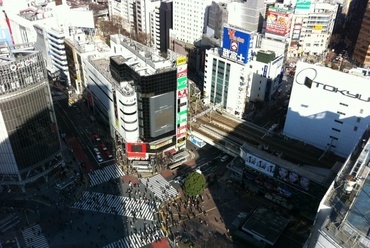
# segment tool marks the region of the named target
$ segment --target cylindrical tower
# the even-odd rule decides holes
[[[5,185],[17,185],[22,186],[23,190],[25,184],[33,181],[43,176],[47,179],[46,175],[53,169],[57,167],[62,161],[60,140],[45,66],[41,52],[35,48],[34,44],[23,44],[4,48],[7,52],[7,57],[0,57],[0,178],[0,184]]]

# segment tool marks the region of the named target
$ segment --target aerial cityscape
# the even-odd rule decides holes
[[[0,248],[229,248],[368,248],[370,244],[370,0],[52,0],[0,0]]]

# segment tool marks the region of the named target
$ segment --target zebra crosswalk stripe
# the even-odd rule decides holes
[[[27,247],[48,248],[49,246],[45,237],[42,232],[40,225],[39,226],[38,224],[31,227],[27,228],[22,231],[22,235],[26,244]]]
[[[163,237],[163,233],[159,230],[154,233],[155,234],[150,235],[146,235],[143,233],[136,233],[125,237],[121,239],[107,245],[102,248],[139,248],[147,245],[155,241],[156,240],[156,236],[161,237]]]
[[[90,187],[93,186],[109,181],[109,180],[117,178],[125,175],[124,171],[123,170],[120,165],[114,164],[105,167],[101,169],[96,170],[88,173],[88,174],[90,181]]]
[[[72,208],[87,210],[105,213],[112,214],[117,214],[122,216],[133,217],[134,212],[137,219],[154,220],[154,213],[159,206],[160,203],[155,203],[156,205],[152,204],[147,201],[145,203],[142,199],[137,199],[120,196],[110,195],[101,193],[85,191],[80,199],[73,204]]]
[[[160,200],[164,201],[177,196],[178,194],[177,190],[176,190],[162,175],[158,174],[150,178],[143,178],[139,180],[145,185],[147,185],[148,189],[154,193]]]

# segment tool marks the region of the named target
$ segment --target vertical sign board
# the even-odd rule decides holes
[[[188,102],[187,101],[188,92],[187,77],[187,58],[184,56],[176,59],[177,71],[177,95],[176,104],[180,103],[179,102],[179,98],[182,103]],[[186,143],[182,141],[186,134],[187,120],[188,109],[181,111],[180,110],[180,109],[184,109],[177,106],[177,108],[179,112],[177,112],[177,125],[178,127],[176,131],[177,143],[177,147],[183,146]],[[184,106],[188,104],[186,104],[185,105],[181,105]]]

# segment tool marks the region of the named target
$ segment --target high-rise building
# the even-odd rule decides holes
[[[160,29],[160,49],[158,49],[162,52],[167,52],[170,46],[170,31],[173,27],[173,12],[172,14],[173,8],[173,4],[172,0],[170,1],[161,1],[159,16],[160,20],[159,31]]]
[[[213,48],[206,51],[206,57],[203,89],[206,103],[212,103],[220,107],[229,113],[242,119],[246,109],[246,103],[250,101],[270,101],[280,85],[284,58],[283,54],[278,54],[271,51],[264,51],[257,47],[259,36],[254,32],[249,32],[242,30],[229,27],[224,27],[222,48]]]
[[[5,185],[16,185],[21,186],[25,191],[25,184],[32,182],[42,177],[47,178],[47,174],[55,168],[62,162],[61,151],[61,145],[45,66],[43,57],[40,51],[35,48],[34,44],[21,44],[23,45],[7,46],[1,47],[1,53],[7,55],[5,59],[0,58],[0,173],[1,177],[0,184]]]
[[[317,147],[325,151],[325,153],[331,152],[342,157],[347,157],[351,152],[356,143],[370,122],[370,94],[368,90],[370,73],[369,69],[352,69],[347,73],[336,70],[323,66],[299,62],[296,69],[289,105],[284,128],[284,135],[299,140]]]
[[[160,56],[158,52],[131,39],[122,35],[112,35],[110,40],[112,52],[117,55],[108,57],[89,56],[87,63],[88,90],[92,97],[94,112],[109,125],[112,136],[123,141],[127,158],[131,160],[148,160],[169,150],[177,150],[183,148],[185,144],[184,123],[186,132],[187,112],[187,70],[186,59],[175,57],[171,55],[166,59]]]
[[[195,40],[200,40],[204,31],[204,25],[205,19],[206,7],[211,4],[212,0],[201,0],[203,1],[195,0],[173,0],[173,28],[171,31],[171,36],[172,38],[186,43],[193,44]]]
[[[353,57],[358,63],[365,67],[366,67],[370,66],[370,0],[368,0],[366,8],[362,21],[361,25],[356,42],[354,50]]]
[[[295,11],[294,15],[290,18],[289,22],[291,22],[291,29],[289,26],[289,31],[291,40],[290,49],[290,55],[295,56],[303,54],[316,55],[321,55],[328,48],[338,11],[338,5],[325,2],[297,1],[294,11]]]

